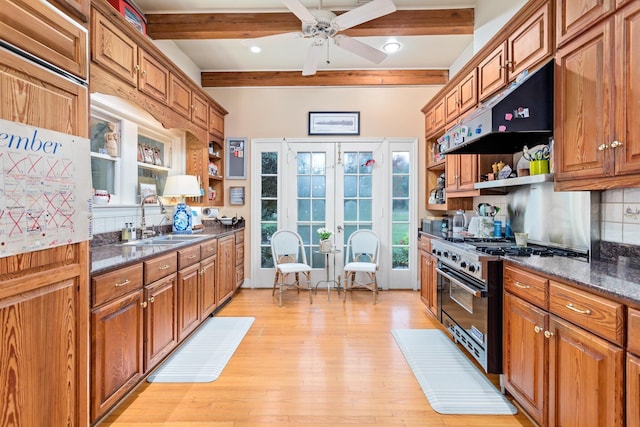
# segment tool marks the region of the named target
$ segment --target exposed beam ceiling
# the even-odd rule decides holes
[[[195,13],[191,14],[147,14],[147,34],[155,40],[168,39],[173,40],[190,39],[241,39],[258,37],[286,32],[300,31],[301,22],[291,13]],[[474,9],[403,10],[399,10],[393,13],[342,32],[353,37],[376,36],[454,35],[465,34],[473,34],[474,26]]]
[[[303,77],[298,71],[284,72],[201,72],[202,87],[228,87],[251,86],[347,86],[370,85],[443,85],[448,81],[448,70],[363,70],[361,71],[318,71],[315,75]]]

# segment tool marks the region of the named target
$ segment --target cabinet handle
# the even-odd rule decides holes
[[[150,304],[151,303],[154,303],[154,299],[155,300],[153,296],[152,295],[149,299]]]
[[[143,76],[147,75],[146,74],[146,70],[143,70],[142,73]]]
[[[135,65],[134,70],[135,68],[136,73],[139,73],[140,69],[140,66],[139,65]]]
[[[144,301],[139,304],[143,307],[141,308],[147,308],[147,301]]]
[[[574,303],[570,303],[565,306],[568,309],[580,314],[590,315],[591,313],[592,312],[588,309],[583,310],[581,309],[576,308],[573,304]]]
[[[619,141],[613,141],[610,146],[613,148],[616,148],[623,145],[623,143]]]
[[[539,326],[536,325],[534,328],[534,332],[537,333],[538,333],[542,332],[543,328]]]
[[[165,270],[169,268],[170,268],[170,266],[165,264],[166,265],[159,266],[158,269],[161,270]]]
[[[515,281],[514,284],[517,287],[523,289],[530,289],[530,286],[528,285],[524,285],[519,282],[520,281]]]
[[[197,258],[196,257],[196,255],[192,254],[193,255],[190,255],[186,258],[191,259]]]
[[[546,330],[545,332],[544,330],[544,334],[545,338],[550,338],[555,335],[554,334],[554,333],[550,331]]]
[[[608,148],[608,145],[604,144],[602,144],[598,146],[598,150],[601,151],[603,151]]]
[[[125,279],[123,282],[115,283],[114,286],[117,287],[121,287],[126,285],[130,283],[130,281],[129,279]]]

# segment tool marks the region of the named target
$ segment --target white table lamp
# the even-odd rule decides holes
[[[176,206],[173,217],[173,232],[180,234],[191,234],[193,223],[191,209],[185,203],[185,197],[201,197],[200,187],[196,177],[191,175],[174,175],[167,177],[165,184],[163,195],[165,197],[174,197],[178,198],[178,203]]]

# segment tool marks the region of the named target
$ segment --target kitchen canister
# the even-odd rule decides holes
[[[534,160],[529,162],[530,168],[530,175],[546,174],[549,173],[549,160]]]
[[[499,238],[503,237],[502,236],[502,221],[500,220],[494,220],[494,231],[493,233],[494,237]]]
[[[476,237],[486,238],[493,237],[494,229],[494,218],[489,216],[480,217],[480,221],[478,227],[478,231]]]

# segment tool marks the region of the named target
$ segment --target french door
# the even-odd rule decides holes
[[[417,190],[414,176],[417,172],[411,162],[415,157],[415,141],[357,140],[323,141],[293,140],[253,140],[252,145],[252,164],[260,166],[254,169],[252,192],[252,206],[260,207],[252,210],[252,284],[258,287],[273,286],[273,266],[270,249],[270,236],[278,229],[294,230],[302,236],[308,263],[313,267],[312,281],[324,280],[326,256],[318,252],[319,237],[317,231],[321,227],[332,231],[331,241],[340,252],[329,260],[329,274],[332,279],[342,274],[346,245],[350,235],[358,229],[371,229],[379,236],[381,243],[379,261],[378,285],[383,288],[417,288],[417,270],[415,264],[415,234],[411,230],[417,229],[414,206]]]

